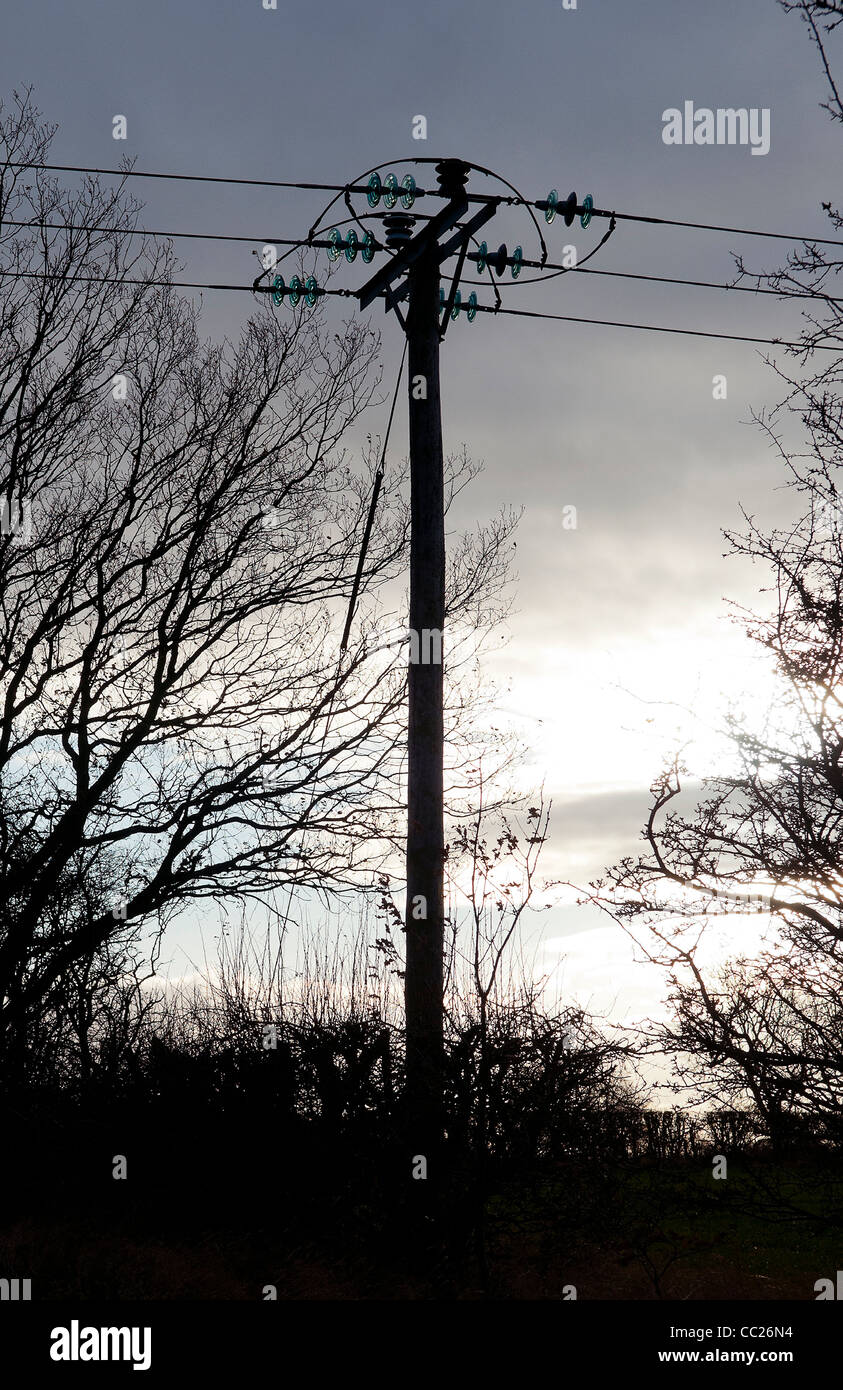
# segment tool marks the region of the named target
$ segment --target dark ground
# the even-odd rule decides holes
[[[450,1156],[451,1171],[442,1193],[438,1252],[428,1267],[410,1259],[406,1190],[394,1177],[401,1163],[387,1135],[328,1132],[313,1121],[280,1128],[271,1115],[221,1117],[135,1111],[90,1122],[69,1106],[63,1114],[18,1121],[15,1143],[4,1144],[0,1213],[0,1269],[4,1275],[32,1278],[32,1299],[260,1300],[269,1284],[282,1300],[563,1299],[572,1284],[579,1300],[677,1299],[814,1300],[814,1283],[843,1267],[843,1161],[825,1152],[730,1157],[727,1180],[713,1180],[711,1158],[496,1162],[485,1175],[486,1201],[480,1202],[481,1178],[474,1160]],[[115,1154],[127,1156],[126,1180],[111,1177]]]

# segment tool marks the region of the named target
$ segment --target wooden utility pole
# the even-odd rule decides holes
[[[405,1009],[406,1023],[406,1101],[409,1140],[415,1156],[425,1157],[429,1179],[436,1183],[442,1120],[444,905],[443,714],[443,638],[445,615],[444,485],[439,372],[439,248],[434,244],[411,266],[407,315],[411,500],[409,709],[408,716],[408,793]]]
[[[430,1215],[430,1198],[439,1181],[439,1155],[443,1126],[443,1000],[444,952],[443,663],[445,596],[444,481],[438,349],[452,311],[470,237],[496,213],[499,200],[489,197],[465,225],[453,230],[469,209],[465,188],[470,167],[462,161],[448,158],[435,165],[440,191],[449,200],[415,237],[411,231],[416,218],[395,212],[384,218],[388,247],[398,253],[358,292],[361,309],[383,293],[387,310],[394,308],[407,335],[411,493],[410,624],[408,740],[408,792],[405,1007],[406,1033],[405,1129],[411,1177],[423,1211]],[[440,318],[440,265],[456,250],[459,259],[448,299]],[[409,295],[406,322],[398,306]]]

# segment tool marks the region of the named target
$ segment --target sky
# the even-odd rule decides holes
[[[494,169],[530,197],[591,192],[598,208],[809,236],[827,232],[820,204],[831,196],[838,136],[825,112],[818,60],[803,26],[770,0],[579,0],[574,10],[557,0],[341,4],[265,7],[271,0],[37,0],[6,15],[0,58],[0,95],[30,84],[46,118],[59,124],[51,155],[57,164],[112,167],[125,155],[140,169],[263,179],[344,182],[381,161],[401,176],[413,156],[454,156]],[[508,506],[523,510],[515,554],[515,607],[488,673],[501,684],[501,711],[527,744],[524,787],[543,781],[556,809],[544,869],[582,885],[621,855],[635,853],[651,782],[677,739],[689,739],[696,778],[723,767],[724,749],[711,731],[729,699],[762,711],[775,690],[727,613],[725,598],[752,605],[764,576],[724,554],[723,527],[740,527],[740,506],[767,523],[793,515],[780,463],[751,417],[783,394],[760,346],[602,326],[480,315],[451,325],[441,353],[445,449],[466,448],[485,468],[452,517],[455,530]],[[318,193],[139,179],[146,227],[254,236],[254,243],[177,242],[186,279],[249,283],[255,274],[254,251],[275,238],[304,235],[323,203]],[[746,295],[578,274],[533,285],[501,281],[506,307],[763,337],[797,332],[799,307]],[[570,994],[619,1020],[658,1006],[663,982],[632,959],[623,935],[570,896],[542,921],[542,960]],[[789,243],[738,235],[621,222],[592,268],[726,282],[737,250],[758,270],[781,264]],[[665,144],[663,112],[686,104],[769,111],[769,146]],[[252,304],[247,295],[207,293],[202,322],[208,336],[236,335]],[[606,223],[568,229],[558,220],[545,230],[551,260],[572,242],[581,258],[596,246]],[[488,240],[520,241],[535,256],[535,237],[523,210],[498,216]],[[393,381],[401,350],[400,328],[375,305],[371,316],[382,332],[385,381]],[[354,289],[368,272],[359,263],[340,268],[342,283]],[[384,429],[386,406],[362,422],[360,434]],[[403,401],[393,430],[398,454],[407,435]],[[418,114],[428,122],[425,142],[411,136]],[[714,377],[726,377],[726,399],[714,399]],[[126,140],[112,138],[117,115],[125,116]],[[562,525],[569,507],[576,507],[576,530]]]

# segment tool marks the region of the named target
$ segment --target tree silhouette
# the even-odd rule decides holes
[[[755,416],[784,465],[796,515],[794,525],[766,532],[746,513],[744,534],[725,532],[732,554],[751,558],[771,575],[769,612],[741,617],[750,640],[767,653],[778,678],[779,696],[760,725],[733,713],[724,720],[738,769],[733,775],[704,778],[704,797],[690,815],[678,810],[686,770],[677,759],[656,782],[646,828],[647,853],[616,865],[594,888],[594,898],[631,932],[648,957],[670,970],[675,1021],[657,1032],[664,1049],[678,1054],[678,1082],[691,1080],[705,1096],[754,1099],[774,1145],[782,1145],[811,1115],[836,1134],[843,1109],[843,502],[843,401],[839,357],[831,354],[817,369],[810,352],[819,343],[843,343],[843,303],[833,290],[842,265],[819,246],[807,243],[793,252],[784,267],[753,276],[785,294],[807,294],[802,346],[789,354],[802,370],[775,367],[788,392],[777,410]],[[772,924],[760,956],[748,957],[741,947],[739,916],[734,917],[735,957],[724,967],[704,969],[699,960],[711,919],[724,913],[769,915]],[[832,96],[826,108],[837,121],[843,114],[824,39],[843,18],[839,5],[784,2],[785,10],[800,10],[818,47]],[[796,455],[785,440],[784,420],[795,414],[806,433],[808,448]],[[832,227],[843,227],[843,216],[824,203]]]
[[[336,641],[354,578],[374,465],[353,473],[340,442],[377,391],[377,335],[357,320],[334,332],[319,309],[282,319],[264,298],[234,345],[200,342],[197,309],[173,288],[170,245],[136,234],[140,210],[122,186],[106,192],[94,176],[71,194],[44,170],[52,131],[41,123],[27,92],[0,114],[0,618],[0,1049],[69,970],[90,958],[129,921],[162,924],[187,903],[307,887],[324,893],[363,881],[400,829],[405,670],[400,649],[375,650],[382,626],[373,597],[405,564],[406,508],[396,488],[379,515],[361,579],[369,615],[339,663]],[[511,523],[501,519],[462,546],[451,577],[451,615],[470,619],[501,576]],[[49,912],[69,875],[98,886],[96,895],[70,894],[59,922]],[[451,471],[451,496],[466,480],[464,462]]]

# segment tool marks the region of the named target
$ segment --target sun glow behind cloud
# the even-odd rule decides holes
[[[741,764],[723,725],[729,707],[760,731],[771,717],[782,723],[781,690],[771,659],[720,611],[688,628],[647,626],[607,645],[520,647],[517,637],[496,661],[506,688],[500,700],[501,719],[527,744],[528,752],[518,776],[525,793],[542,783],[555,804],[541,866],[544,875],[584,888],[618,858],[642,852],[641,832],[650,803],[649,788],[663,767],[679,750],[692,788],[708,776],[738,774]],[[538,969],[550,971],[548,988],[624,1024],[664,1013],[665,971],[646,962],[623,930],[591,906],[576,907],[579,888],[564,885],[554,892],[555,911],[548,914]],[[708,921],[700,958],[712,967],[738,953],[756,954],[770,926],[770,916],[740,912],[739,906]]]

